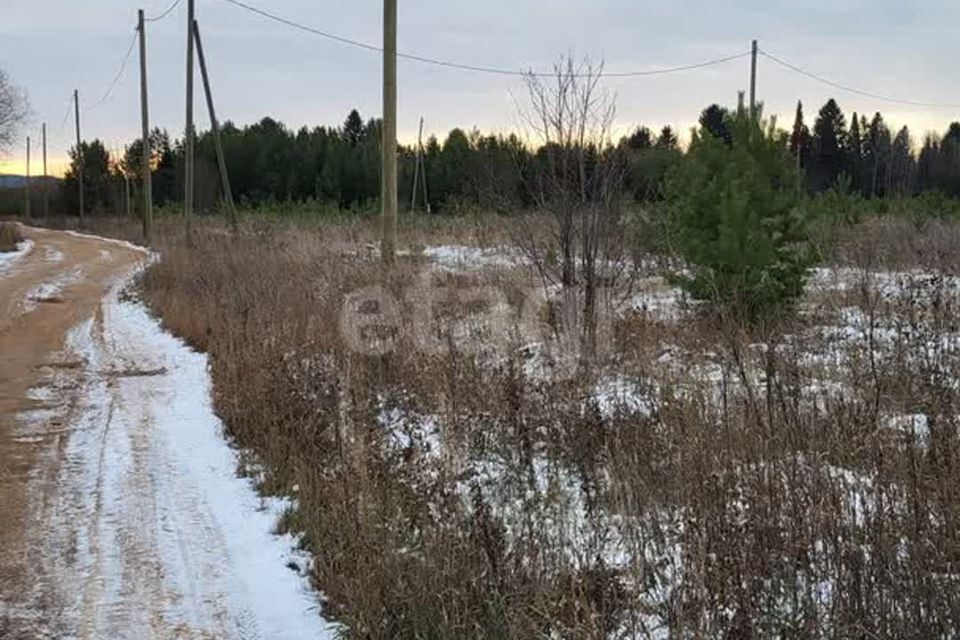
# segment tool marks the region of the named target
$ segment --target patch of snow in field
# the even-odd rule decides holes
[[[381,407],[377,422],[387,435],[387,445],[399,451],[415,450],[432,458],[437,458],[441,452],[441,422],[438,416],[432,415],[416,415],[400,407],[387,407],[385,402],[381,402]]]
[[[654,276],[640,279],[637,284],[637,291],[630,300],[629,305],[630,309],[652,320],[662,322],[674,322],[680,320],[683,316],[689,301],[688,295],[680,288],[670,285],[664,277]]]
[[[601,417],[608,420],[620,416],[626,416],[637,415],[645,417],[652,416],[656,410],[656,404],[650,393],[643,388],[641,384],[622,375],[617,375],[602,379],[596,385],[591,399],[596,405]]]
[[[905,436],[922,448],[926,448],[929,444],[930,440],[930,422],[929,417],[925,414],[920,413],[916,414],[904,414],[891,416],[885,421],[884,426],[889,429]]]
[[[846,514],[850,516],[858,527],[866,526],[867,518],[876,511],[876,503],[873,479],[861,473],[845,468],[829,464],[824,466],[828,476],[834,484],[842,493],[846,502]]]
[[[462,245],[439,245],[424,247],[423,254],[441,268],[452,270],[468,270],[489,267],[511,268],[523,265],[526,261],[516,250],[503,247],[481,248]]]
[[[895,270],[866,270],[852,267],[834,266],[812,268],[807,281],[807,287],[809,291],[825,293],[854,291],[865,285],[885,298],[895,298],[903,296],[927,293],[940,290],[954,297],[960,296],[960,277],[943,273],[939,271],[919,268],[899,271]]]
[[[32,251],[35,243],[31,240],[25,240],[17,244],[15,251],[9,252],[0,252],[0,277],[15,265],[14,264]]]

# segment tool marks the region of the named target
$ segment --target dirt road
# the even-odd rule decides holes
[[[27,229],[33,247],[14,260],[0,261],[0,626],[1,638],[205,638],[326,638],[333,634],[318,614],[317,602],[304,577],[309,558],[293,549],[296,540],[271,534],[277,516],[287,506],[281,501],[259,499],[249,482],[235,476],[236,455],[225,443],[211,407],[206,359],[164,332],[143,306],[120,295],[121,287],[147,258],[146,252],[125,244],[56,232]]]

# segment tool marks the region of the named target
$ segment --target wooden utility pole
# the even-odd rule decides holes
[[[415,168],[412,191],[411,204],[410,210],[415,212],[416,208],[417,193],[419,178],[421,163],[422,135],[423,127],[423,118],[421,115],[419,126],[417,145],[415,153]]]
[[[142,132],[142,192],[143,190],[142,232],[145,242],[149,244],[152,237],[152,223],[153,219],[152,200],[152,169],[151,165],[152,155],[149,126],[148,95],[146,57],[146,40],[144,16],[144,12],[141,8],[138,12],[138,22],[140,58],[140,88]]]
[[[81,144],[80,117],[78,90],[75,89],[74,96],[76,135],[77,171],[79,195],[79,216],[80,224],[83,225],[84,219],[84,156]]]
[[[47,140],[46,123],[42,123],[42,151],[43,173],[42,183],[41,184],[43,196],[43,214],[45,219],[49,219],[49,201],[47,155]]]
[[[758,44],[757,40],[752,40],[751,63],[750,94],[750,114],[752,118],[756,118],[756,93],[757,71],[758,49]]]
[[[27,135],[26,142],[26,172],[25,195],[25,218],[31,218],[30,177],[30,163],[31,141],[30,137]]]
[[[231,226],[236,230],[238,222],[236,210],[232,194],[221,138],[219,125],[216,115],[209,79],[198,23],[194,20],[194,28],[195,42],[208,109],[218,162],[223,194],[228,211],[228,215]]]
[[[396,73],[397,55],[397,0],[384,0],[383,89],[382,166],[382,239],[381,254],[383,262],[390,265],[394,260],[396,249],[398,203],[397,182],[396,135],[397,85]]]
[[[123,174],[125,185],[125,217],[129,219],[132,213],[132,203],[131,196],[130,183],[128,174],[124,170]]]
[[[188,0],[187,45],[186,107],[185,154],[185,181],[184,208],[185,222],[188,233],[190,228],[190,221],[193,211],[194,183],[194,137],[193,104],[194,56],[194,45],[193,26],[195,18],[195,0]]]

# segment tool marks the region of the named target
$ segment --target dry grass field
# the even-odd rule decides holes
[[[556,299],[512,248],[509,217],[407,222],[399,245],[406,248],[393,272],[384,275],[375,251],[373,223],[286,226],[249,223],[235,236],[213,223],[198,225],[188,247],[181,228],[168,220],[156,235],[161,258],[140,278],[140,294],[168,328],[211,356],[216,409],[263,492],[291,496],[295,506],[279,526],[298,533],[314,557],[313,580],[325,598],[325,615],[343,624],[345,636],[358,638],[951,637],[960,626],[960,358],[960,264],[960,225],[879,217],[823,234],[822,257],[797,308],[775,323],[749,328],[713,315],[670,284],[675,258],[634,253],[634,275],[611,306],[610,332],[590,366],[568,362],[554,326]],[[497,307],[514,320],[532,305],[545,330],[538,337],[474,320]],[[356,303],[357,293],[377,284],[386,295],[378,304]],[[357,349],[357,334],[377,348]],[[361,320],[375,335],[353,332]]]

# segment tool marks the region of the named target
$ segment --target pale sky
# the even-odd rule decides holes
[[[747,51],[752,37],[772,54],[822,76],[873,93],[924,102],[960,105],[960,69],[956,65],[960,9],[958,0],[745,0],[735,3],[700,0],[487,0],[478,3],[453,0],[399,0],[399,51],[469,64],[521,70],[544,69],[566,52],[605,60],[608,72],[631,71],[690,64]],[[380,54],[347,46],[282,26],[220,0],[195,0],[220,118],[244,125],[270,115],[291,127],[341,124],[350,108],[358,108],[365,119],[380,114]],[[131,40],[138,6],[152,16],[161,13],[173,0],[6,0],[0,23],[0,65],[28,92],[33,112],[28,133],[38,141],[41,122],[48,122],[51,173],[59,173],[74,134],[72,112],[61,129],[72,89],[80,88],[82,104],[93,105],[110,85]],[[401,60],[399,64],[399,128],[402,141],[414,138],[419,117],[425,117],[425,131],[443,137],[453,126],[505,133],[518,128],[517,103],[526,97],[521,79],[452,70]],[[684,135],[704,107],[713,102],[732,105],[749,80],[749,57],[706,69],[662,76],[606,80],[606,86],[617,95],[617,128],[624,131],[642,123],[655,129],[669,123]],[[846,114],[881,111],[892,126],[908,125],[917,139],[960,118],[960,106],[928,108],[888,103],[839,91],[760,58],[758,96],[783,125],[791,124],[797,99],[803,100],[809,125],[826,98],[835,96]],[[148,24],[151,123],[177,134],[184,126],[186,0],[164,21]],[[381,0],[243,0],[250,4],[307,25],[375,45],[381,44]],[[139,133],[138,57],[135,52],[110,99],[99,108],[81,113],[84,138],[98,137],[117,150]],[[22,172],[24,150],[18,149],[0,165],[0,172]],[[196,119],[200,128],[209,126],[197,73]]]

